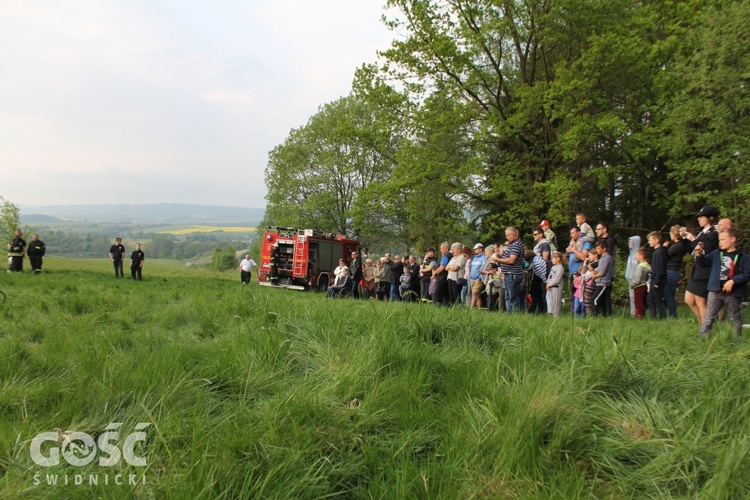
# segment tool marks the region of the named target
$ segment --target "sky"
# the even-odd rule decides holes
[[[349,94],[356,67],[377,61],[377,51],[387,49],[394,34],[381,23],[384,0],[95,0],[0,0],[0,195],[21,207],[61,204],[146,203],[187,203],[261,208],[265,206],[264,172],[270,150],[284,141],[291,129],[303,126],[321,105]]]

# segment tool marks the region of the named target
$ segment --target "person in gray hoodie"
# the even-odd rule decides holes
[[[638,236],[631,236],[628,240],[629,257],[626,263],[625,277],[630,283],[632,280],[639,264],[636,255],[636,251],[641,247],[641,238]],[[636,313],[634,293],[634,289],[630,287],[629,292],[630,306],[631,316],[635,317]]]

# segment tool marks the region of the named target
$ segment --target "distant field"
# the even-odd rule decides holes
[[[257,229],[255,227],[237,226],[215,226],[193,225],[194,226],[171,228],[163,229],[156,232],[163,234],[183,235],[197,233],[217,232],[221,231],[231,233],[244,233],[253,232]]]

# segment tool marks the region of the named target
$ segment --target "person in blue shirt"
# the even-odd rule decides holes
[[[474,254],[470,262],[469,285],[471,292],[471,300],[470,309],[481,306],[481,295],[484,290],[483,276],[481,272],[486,267],[487,259],[484,253],[484,247],[482,243],[476,243],[473,248]]]

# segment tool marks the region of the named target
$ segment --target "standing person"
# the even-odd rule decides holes
[[[123,261],[125,253],[125,248],[122,242],[122,238],[117,236],[115,243],[111,247],[109,252],[109,256],[113,264],[116,278],[124,278],[123,265]]]
[[[685,230],[683,237],[690,241],[690,250],[695,255],[695,250],[700,247],[702,254],[709,254],[718,248],[718,233],[714,226],[714,222],[719,216],[718,210],[712,206],[708,205],[701,208],[697,215],[697,220],[702,230],[696,237]],[[710,269],[697,265],[693,265],[692,275],[686,287],[685,302],[695,314],[698,324],[702,323],[707,311],[708,283]]]
[[[433,301],[438,304],[446,305],[449,303],[448,286],[448,272],[445,268],[453,257],[451,252],[449,243],[446,241],[441,244],[441,251],[442,255],[438,265],[432,271],[435,282],[435,289],[433,295]]]
[[[530,313],[538,312],[542,314],[547,313],[545,283],[549,271],[545,268],[544,278],[540,277],[537,273],[532,273],[530,288],[531,302]],[[546,239],[542,229],[539,227],[534,229],[533,235],[535,242],[533,253],[542,259],[545,263],[545,267],[550,267],[549,264],[552,251],[549,243]]]
[[[614,267],[615,267],[617,258],[616,253],[616,241],[613,235],[611,235],[609,226],[607,222],[602,221],[597,223],[596,232],[597,236],[607,244],[607,254],[612,258],[612,267],[613,273],[610,282],[609,290],[611,294],[611,282],[614,278]],[[612,315],[612,304],[610,299],[607,304],[608,308],[608,315]]]
[[[387,300],[389,289],[389,284],[386,279],[387,274],[387,270],[385,266],[385,258],[380,258],[377,262],[376,266],[373,270],[374,288],[374,296],[376,300],[383,301]]]
[[[595,288],[593,302],[595,310],[597,316],[611,316],[611,289],[612,279],[614,275],[614,259],[608,254],[607,243],[605,240],[598,240],[596,247],[596,251],[599,257],[597,266],[593,271],[591,276],[594,280]]]
[[[636,249],[636,256],[638,264],[632,276],[629,280],[629,288],[633,290],[635,311],[634,317],[637,319],[645,319],[645,309],[648,283],[651,271],[651,267],[648,262],[647,251],[645,247]]]
[[[640,236],[633,236],[628,239],[629,256],[626,263],[625,278],[630,283],[634,276],[639,264],[637,257],[637,252],[641,247],[640,243],[641,239]],[[632,317],[636,317],[635,296],[635,289],[631,286],[629,289],[630,312]]]
[[[23,260],[26,249],[26,242],[22,237],[23,234],[21,229],[16,229],[14,237],[11,242],[7,244],[8,254],[11,260],[8,272],[23,272]]]
[[[417,262],[416,257],[413,253],[403,260],[406,262],[404,263],[405,269],[408,268],[411,275],[410,290],[414,292],[415,297],[420,297],[421,287],[420,278],[421,280],[420,266]]]
[[[664,292],[667,282],[667,262],[668,256],[667,249],[662,244],[661,234],[655,231],[648,234],[647,238],[649,245],[654,251],[652,257],[651,269],[648,294],[647,299],[651,315],[651,319],[656,319],[658,313],[659,319],[665,319],[666,315],[666,311],[664,299]]]
[[[487,259],[484,253],[484,247],[482,243],[476,243],[473,248],[474,254],[469,264],[469,288],[471,295],[471,301],[469,309],[473,309],[475,307],[480,308],[482,303],[481,299],[481,295],[484,290],[484,285],[481,272],[486,268]]]
[[[574,281],[574,275],[581,273],[580,269],[584,261],[589,258],[590,252],[592,245],[589,241],[584,240],[582,234],[580,227],[576,226],[570,230],[570,243],[566,250],[568,254],[568,271],[570,275],[570,303],[574,305],[576,288]],[[579,279],[580,284],[585,282]]]
[[[672,318],[676,318],[676,291],[681,278],[681,274],[684,256],[689,252],[689,245],[687,241],[683,239],[680,232],[682,228],[678,225],[673,225],[670,230],[670,235],[671,243],[667,248],[667,283],[664,290],[665,300],[668,315]]]
[[[344,269],[348,269],[346,262],[342,257],[338,262],[338,266],[334,269],[334,275],[336,278],[342,275],[344,271]]]
[[[366,298],[370,298],[374,297],[374,271],[375,267],[371,258],[365,259],[365,264],[362,269],[362,284],[360,288],[360,297]]]
[[[464,269],[466,262],[466,257],[462,252],[463,244],[459,242],[454,242],[451,248],[451,252],[453,256],[446,267],[448,273],[447,277],[448,283],[449,302],[452,306],[460,301],[460,295],[461,287],[459,283],[459,279],[463,279]]]
[[[31,266],[33,272],[38,274],[42,272],[43,257],[46,253],[46,247],[43,241],[40,240],[38,234],[32,234],[32,241],[28,244],[27,254],[29,258]]]
[[[279,245],[277,241],[272,247],[269,260],[270,270],[268,276],[268,280],[272,286],[277,286],[279,281],[279,274],[280,256]]]
[[[523,266],[525,250],[518,231],[515,227],[507,227],[505,233],[508,243],[504,253],[499,257],[497,253],[493,257],[493,261],[498,263],[503,275],[503,285],[505,293],[505,297],[506,313],[518,312],[522,311],[521,282],[523,278]]]
[[[135,243],[135,250],[131,254],[131,276],[133,280],[137,279],[138,281],[142,281],[142,271],[143,263],[145,259],[145,255],[141,248],[140,243]]]
[[[359,290],[360,283],[362,279],[362,264],[357,252],[353,251],[351,254],[351,261],[349,266],[350,268],[352,280],[352,286],[353,298],[357,299],[360,297]]]
[[[557,251],[553,252],[551,261],[552,266],[546,282],[546,288],[547,292],[546,299],[548,313],[553,315],[553,317],[558,317],[562,307],[562,288],[564,273],[564,268],[562,264],[563,254]]]
[[[258,266],[253,259],[251,259],[250,255],[246,254],[244,259],[240,262],[241,280],[242,284],[246,285],[250,283],[251,279],[252,268]]]
[[[750,257],[736,247],[738,234],[732,227],[722,231],[719,235],[719,248],[705,255],[703,247],[696,247],[696,265],[709,270],[707,312],[701,324],[700,335],[706,337],[710,334],[713,323],[722,308],[726,306],[727,312],[732,321],[734,332],[738,337],[742,337],[742,318],[740,309],[741,301],[746,294],[747,284],[750,279]]]
[[[431,293],[429,292],[430,282],[432,278],[432,271],[439,266],[435,254],[435,250],[432,248],[428,248],[422,262],[422,264],[419,272],[421,277],[420,279],[421,285],[421,298],[422,302],[432,302],[433,298]]]
[[[394,262],[391,268],[391,273],[389,278],[390,288],[389,301],[399,301],[400,299],[399,288],[400,280],[403,274],[404,266],[400,255],[396,254],[394,257]]]

